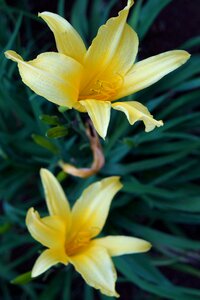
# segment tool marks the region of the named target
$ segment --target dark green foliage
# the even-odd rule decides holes
[[[106,164],[97,176],[83,180],[63,174],[58,166],[58,161],[62,159],[67,162],[71,162],[81,167],[90,165],[92,159],[88,140],[85,134],[84,125],[86,116],[77,112],[57,107],[31,92],[21,81],[15,64],[5,59],[3,53],[6,49],[14,49],[27,58],[32,58],[38,53],[55,48],[53,38],[37,16],[27,6],[23,0],[17,1],[17,5],[9,5],[4,0],[0,2],[1,14],[0,43],[1,48],[0,119],[0,213],[0,295],[1,300],[29,299],[33,300],[108,299],[84,284],[79,275],[70,267],[58,266],[35,280],[30,281],[29,273],[38,254],[42,247],[32,239],[27,230],[24,222],[27,209],[32,206],[47,214],[39,176],[39,168],[44,167],[48,168],[56,174],[64,187],[72,204],[85,187],[97,179],[112,175],[121,175],[124,188],[115,199],[104,232],[106,234],[126,234],[144,238],[153,244],[153,248],[148,254],[126,256],[114,259],[119,273],[117,290],[122,294],[121,299],[127,300],[125,290],[129,290],[128,299],[173,299],[194,300],[200,298],[199,280],[200,252],[200,188],[198,183],[200,178],[200,113],[198,109],[200,96],[199,85],[200,58],[198,54],[193,55],[188,63],[149,88],[134,95],[134,99],[142,102],[152,111],[156,119],[163,119],[165,126],[146,134],[141,123],[131,127],[122,113],[113,111],[107,139],[102,144],[106,158]],[[87,42],[94,36],[100,24],[104,23],[118,1],[110,1],[106,4],[101,0],[93,0],[89,8],[87,0],[75,0],[72,6],[70,15],[71,22]],[[141,42],[159,13],[170,1],[138,0],[129,17],[130,24],[138,31]],[[180,47],[189,51],[200,45],[200,37],[193,36]],[[58,14],[66,16],[67,1],[55,1]],[[33,30],[34,26],[39,26],[39,34],[35,35]],[[51,45],[46,38],[47,34],[51,39]]]

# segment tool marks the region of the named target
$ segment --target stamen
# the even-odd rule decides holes
[[[115,74],[112,78],[112,80],[111,81],[101,80],[99,79],[91,85],[91,87],[89,90],[87,95],[81,95],[79,96],[79,100],[89,99],[104,100],[108,100],[112,99],[119,89],[123,83],[124,79],[122,75],[119,74]]]
[[[97,235],[100,231],[101,230],[97,227],[92,227],[90,230],[86,231],[82,231],[78,233],[78,234],[71,238],[71,240],[67,242],[66,247],[66,251],[67,255],[71,256],[76,254],[78,253],[84,248],[88,245],[92,237]]]

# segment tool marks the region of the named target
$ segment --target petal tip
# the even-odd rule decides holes
[[[146,125],[145,128],[145,132],[150,132],[156,128],[154,127],[160,127],[164,125],[163,121],[161,120],[158,121],[154,120],[154,123]]]
[[[152,244],[149,242],[145,240],[141,240],[140,248],[138,252],[139,253],[143,253],[148,251],[152,248]]]
[[[32,207],[28,209],[26,216],[25,222],[27,227],[29,228],[29,226],[32,222],[32,219],[35,217],[33,216],[36,212],[35,209]]]
[[[123,186],[123,185],[120,180],[121,180],[121,177],[119,176],[115,176],[116,180],[120,187],[121,189]]]
[[[49,176],[47,177],[51,176],[54,176],[49,170],[45,168],[41,168],[40,171],[40,177],[43,178]]]
[[[184,50],[181,51],[183,51],[186,58],[187,59],[189,59],[191,56],[192,55],[188,52]]]
[[[34,213],[34,208],[32,207],[28,209],[27,214],[27,215],[30,214]]]
[[[112,292],[106,291],[105,294],[106,295],[110,297],[112,297],[119,298],[120,296],[120,294],[115,290]],[[103,292],[103,291],[102,290],[102,292]]]
[[[118,178],[117,181],[118,186],[119,190],[123,188],[123,185],[121,181],[119,180],[122,178],[118,177],[116,178]]]
[[[122,187],[123,186],[120,180],[122,178],[119,176],[112,176],[107,178],[108,180],[112,180],[114,182],[118,184]]]
[[[41,168],[40,170],[40,174],[41,176],[45,174],[49,173],[49,170],[45,168]]]
[[[134,0],[128,0],[127,5],[129,7],[133,6],[134,2]]]
[[[104,141],[105,141],[106,137],[106,133],[102,134],[101,135],[99,134]]]
[[[191,55],[190,53],[184,50],[180,50],[181,60],[181,64],[184,64],[185,63],[190,59]]]
[[[44,17],[48,12],[46,11],[42,12],[38,12],[38,17],[39,17],[43,19]]]
[[[88,99],[80,101],[80,104],[84,106],[92,122],[95,129],[100,136],[105,140],[105,138],[107,134],[108,127],[110,119],[110,113],[111,105],[110,101],[106,101],[93,99]]]
[[[34,278],[40,275],[37,274],[37,271],[36,273],[33,269],[31,273],[31,278]]]
[[[118,191],[123,188],[123,185],[120,180],[121,179],[120,176],[112,176],[110,177],[104,179],[104,180],[115,186],[116,190]]]
[[[8,50],[4,52],[4,54],[6,58],[10,59],[10,54],[11,50]]]
[[[38,12],[38,17],[43,19],[43,16],[45,12]]]
[[[158,127],[165,125],[163,124],[165,123],[161,120],[157,121],[159,122],[159,126]]]
[[[143,252],[147,252],[147,251],[151,250],[152,246],[152,244],[148,242],[145,241],[144,247],[143,248]]]
[[[36,269],[36,263],[33,267],[32,271],[31,272],[31,278],[35,278],[39,276],[43,273],[43,270],[40,268],[38,268],[38,265]]]
[[[97,128],[95,128],[98,133],[103,140],[105,141],[106,139],[108,128],[98,128],[98,131]]]
[[[10,59],[14,61],[14,62],[18,62],[23,61],[22,57],[15,52],[16,51],[10,50],[6,50],[8,51],[4,52],[5,57],[8,59]]]
[[[115,289],[114,287],[114,290],[108,290],[100,289],[101,292],[106,295],[110,297],[112,297],[119,298],[120,296],[120,295]]]
[[[119,298],[120,296],[120,294],[119,294],[116,292],[115,291],[114,297]]]
[[[185,63],[190,59],[191,55],[190,53],[184,50],[174,50],[174,51],[178,56],[178,58],[177,63],[178,61],[180,66],[181,65]]]

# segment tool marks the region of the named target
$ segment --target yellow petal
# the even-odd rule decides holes
[[[105,101],[89,99],[90,100],[83,100],[78,102],[80,102],[82,106],[84,106],[90,117],[96,130],[101,137],[104,138],[106,137],[108,127],[110,119],[110,115],[111,103],[107,101]]]
[[[42,12],[44,13],[39,13],[39,17],[41,17],[47,24],[53,33],[54,35],[58,51],[59,52],[64,54],[73,58],[79,62],[82,63],[86,52],[86,49],[83,41],[80,36],[77,32],[71,25],[69,22],[60,16],[54,13],[48,12]]]
[[[186,62],[190,58],[190,54],[188,52],[181,50],[175,50],[159,54],[160,55],[153,56],[135,64],[129,71],[126,75],[124,79],[124,84],[119,91],[115,99],[118,99],[136,92],[149,86],[161,79],[162,77],[176,69]]]
[[[41,219],[43,224],[56,231],[61,232],[64,234],[65,234],[66,230],[66,225],[64,221],[60,216],[57,216],[53,215],[55,216],[50,216],[44,217]]]
[[[112,104],[112,107],[117,110],[124,112],[130,124],[133,125],[136,121],[141,120],[144,122],[145,126],[145,131],[148,132],[152,130],[157,126],[158,127],[163,126],[163,123],[164,122],[155,120],[146,107],[140,103],[135,101],[130,101],[126,102],[117,102]]]
[[[31,278],[32,277],[36,277],[43,273],[47,270],[54,265],[58,263],[64,263],[66,266],[67,262],[67,257],[65,253],[57,249],[48,249],[44,251],[43,251],[36,261],[32,270]]]
[[[60,184],[53,174],[49,171],[46,169],[41,169],[40,173],[44,189],[47,206],[49,211],[50,215],[54,215],[61,216],[65,223],[68,224],[68,229],[71,223],[71,215],[69,203],[62,188]]]
[[[82,67],[78,62],[73,59],[62,54],[52,52],[48,52],[38,55],[36,59],[26,62],[15,52],[10,50],[10,51],[5,52],[6,57],[18,63],[18,66],[20,74],[24,83],[31,88],[34,92],[52,102],[62,106],[66,106],[72,108],[74,102],[76,102],[78,96],[78,92]]]
[[[108,252],[110,256],[117,256],[127,254],[135,253],[139,253],[148,251],[151,247],[150,243],[144,240],[138,238],[125,236],[107,236],[107,237],[95,239],[93,242],[96,246],[105,247]]]
[[[30,208],[27,213],[26,220],[26,224],[29,231],[33,238],[38,241],[43,245],[49,248],[58,248],[59,246],[62,248],[65,242],[65,228],[64,224],[62,220],[58,221],[58,216],[52,216],[51,215],[50,220],[40,218],[40,217],[37,211],[36,210],[35,212],[33,208]]]
[[[78,255],[69,258],[69,260],[74,266],[77,272],[79,272],[87,283],[89,285],[95,288],[100,290],[105,295],[109,296],[120,297],[115,290],[115,284],[117,277],[115,268],[110,257],[105,249],[100,247],[90,247],[82,253]]]
[[[130,68],[134,62],[138,49],[138,38],[135,32],[126,22],[130,7],[133,5],[133,1],[128,1],[127,5],[124,9],[120,11],[118,16],[109,19],[104,25],[99,28],[97,35],[93,41],[87,52],[85,59],[84,69],[84,73],[83,77],[85,81],[81,83],[81,94],[87,94],[86,89],[89,89],[88,84],[97,77],[101,76],[101,78],[109,78],[111,75],[116,74],[124,75]]]
[[[88,232],[92,238],[93,237],[96,236],[102,229],[106,221],[112,200],[115,195],[122,187],[122,185],[119,180],[119,177],[113,176],[92,184],[86,189],[84,191],[81,196],[76,202],[73,207],[72,212],[72,226],[74,234],[78,232]]]

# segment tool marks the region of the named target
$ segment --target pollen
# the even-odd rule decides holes
[[[122,85],[124,80],[122,75],[118,74],[115,74],[111,80],[109,81],[101,79],[98,79],[92,83],[85,93],[80,95],[78,100],[91,99],[108,101],[112,101],[112,100]]]

